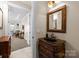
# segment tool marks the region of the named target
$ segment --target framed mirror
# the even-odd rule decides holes
[[[3,25],[3,12],[1,8],[0,9],[0,29],[2,29]]]
[[[66,33],[66,5],[63,6],[58,8],[53,10],[54,11],[52,11],[48,13],[47,14],[47,32],[55,32]]]

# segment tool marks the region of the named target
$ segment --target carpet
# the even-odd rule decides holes
[[[24,39],[23,39],[12,37],[11,42],[11,51],[15,51],[19,49],[21,49],[25,47],[28,47],[27,41]]]

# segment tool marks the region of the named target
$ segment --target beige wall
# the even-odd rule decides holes
[[[79,43],[79,2],[65,2],[67,6],[67,33],[54,33],[57,37],[58,38],[59,38],[66,41],[66,57],[79,57],[78,52],[79,54],[79,45],[78,47]],[[45,5],[41,6],[41,3],[36,16],[37,17],[36,20],[36,25],[37,37],[44,37],[46,32],[46,11],[48,11],[44,8],[47,8]],[[45,10],[44,11],[44,9],[45,9]],[[42,10],[42,11],[41,12],[41,10]]]
[[[43,2],[37,2],[36,5],[37,3],[36,10],[36,15],[37,13],[36,17],[36,21],[35,19],[36,23],[35,22],[36,25],[36,32],[38,39],[40,37],[44,37],[46,33],[46,20],[47,16],[46,18],[47,14],[47,2],[41,1]]]
[[[79,22],[78,24],[79,20],[79,15],[78,17],[79,13],[78,10],[79,12],[79,2],[65,2],[67,6],[67,33],[62,34],[64,33],[55,33],[55,34],[57,37],[66,41],[66,57],[79,57],[78,55],[79,51],[79,45],[78,47],[79,43],[79,26],[78,28]]]

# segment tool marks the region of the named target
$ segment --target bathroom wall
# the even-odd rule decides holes
[[[64,2],[67,6],[67,32],[65,33],[55,33],[55,34],[57,37],[66,41],[66,57],[79,57],[79,45],[78,47],[79,43],[79,26],[78,28],[79,22],[78,24],[79,20],[79,11],[78,13],[79,9],[79,2],[74,2],[76,1],[72,2],[67,1],[69,2]]]
[[[48,10],[47,6],[47,2],[45,1],[38,1],[40,2],[36,2],[36,9],[35,13],[37,14],[36,17],[36,21],[35,19],[36,23],[35,22],[36,26],[36,33],[38,38],[43,37],[45,36],[46,32],[46,20],[47,16],[46,18],[47,14],[47,8]]]
[[[78,28],[79,22],[79,2],[73,1],[75,2],[71,1],[72,2],[68,1],[67,2],[63,2],[67,5],[67,32],[65,33],[54,33],[57,37],[58,38],[59,38],[66,41],[66,57],[79,57],[79,45],[78,47],[79,43],[79,26]],[[37,14],[35,19],[36,25],[36,35],[38,38],[43,37],[45,36],[46,30],[46,16],[47,8],[46,10],[47,6],[46,4],[45,6],[43,2],[39,2],[38,4],[37,2],[36,10],[35,14]]]
[[[32,3],[32,18],[31,16],[32,20],[32,43],[33,53],[33,57],[38,57],[37,43],[38,39],[38,38],[43,37],[45,36],[46,32],[46,21],[47,7],[47,2],[43,1],[35,1],[33,2]]]

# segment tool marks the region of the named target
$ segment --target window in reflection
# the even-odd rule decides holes
[[[49,26],[50,24],[49,29],[56,29],[61,30],[62,28],[62,11],[58,11],[60,12],[53,13],[53,14],[48,17],[50,17],[49,22]]]

